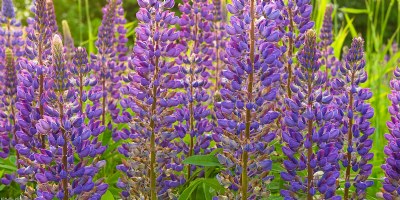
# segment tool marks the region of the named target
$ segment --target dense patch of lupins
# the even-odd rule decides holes
[[[102,156],[112,144],[104,143],[104,138],[109,136],[117,147],[110,151],[123,156],[116,167],[119,177],[115,184],[120,199],[195,199],[194,191],[204,193],[204,199],[267,199],[275,195],[287,199],[367,199],[366,192],[375,182],[369,179],[373,166],[370,162],[374,155],[370,152],[373,142],[370,136],[375,133],[370,121],[375,112],[367,101],[374,95],[361,85],[368,77],[365,69],[364,40],[360,37],[354,38],[350,48],[343,58],[336,58],[331,46],[334,39],[332,31],[332,5],[327,8],[320,32],[313,30],[314,23],[311,19],[312,7],[310,0],[282,1],[233,0],[229,5],[222,1],[185,0],[177,6],[173,0],[138,0],[137,24],[133,48],[128,46],[125,13],[122,0],[107,0],[95,45],[98,53],[89,52],[83,47],[76,47],[67,22],[63,20],[61,37],[52,0],[37,0],[33,2],[32,15],[24,28],[16,19],[12,0],[3,0],[1,12],[0,46],[0,158],[5,159],[11,155],[16,155],[16,172],[2,175],[1,184],[19,184],[23,199],[100,199],[109,190],[110,184],[98,174],[110,163]],[[387,124],[390,132],[384,136],[389,141],[385,149],[386,163],[381,166],[385,173],[382,196],[388,200],[398,199],[400,194],[400,132],[399,127],[400,71],[397,67],[390,85],[392,92],[389,96],[392,104],[388,109],[392,117]],[[270,185],[278,179],[283,183],[276,194],[271,194]],[[179,15],[172,11],[175,7],[179,8]]]

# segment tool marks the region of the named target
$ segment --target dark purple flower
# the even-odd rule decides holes
[[[298,56],[298,60],[301,66],[294,73],[295,78],[290,87],[293,93],[291,98],[286,98],[284,102],[287,108],[284,114],[284,123],[282,137],[285,144],[282,150],[287,157],[283,164],[287,172],[281,172],[281,176],[283,180],[288,182],[287,188],[281,190],[281,195],[287,199],[311,199],[318,193],[326,199],[330,199],[335,197],[336,189],[336,180],[339,176],[339,154],[337,146],[336,148],[338,132],[333,114],[338,112],[334,104],[331,103],[332,97],[330,93],[322,90],[327,78],[320,70],[320,53],[317,47],[315,30],[308,30],[305,36],[304,45]],[[301,171],[305,171],[305,175],[302,175]]]
[[[224,195],[231,199],[256,199],[266,195],[268,184],[273,177],[269,174],[271,170],[271,161],[268,155],[274,151],[274,147],[270,144],[274,139],[278,129],[275,124],[279,114],[276,110],[276,98],[279,90],[280,70],[283,65],[280,61],[282,52],[278,46],[278,42],[282,35],[277,25],[281,10],[275,2],[264,2],[235,0],[226,7],[232,14],[230,25],[225,26],[225,30],[229,37],[229,42],[226,47],[224,61],[226,65],[225,69],[221,71],[221,86],[219,102],[215,103],[216,111],[215,115],[218,123],[213,137],[217,142],[217,146],[224,149],[223,153],[218,155],[219,162],[227,168],[217,176],[221,184],[230,190]]]
[[[172,126],[178,119],[173,114],[176,107],[180,102],[178,97],[173,90],[183,87],[183,83],[179,79],[183,78],[183,73],[177,73],[176,68],[180,66],[172,59],[179,56],[184,47],[176,42],[180,35],[173,26],[178,23],[179,18],[169,11],[174,5],[174,1],[143,1],[139,0],[138,3],[141,8],[136,15],[140,22],[136,30],[136,40],[129,66],[132,72],[123,77],[126,85],[120,89],[123,96],[121,101],[122,115],[118,116],[118,121],[124,123],[130,123],[130,128],[119,131],[115,134],[115,139],[128,139],[127,143],[123,144],[118,150],[128,159],[116,168],[123,172],[125,176],[120,179],[118,184],[121,188],[124,199],[148,197],[155,199],[167,199],[171,188],[181,184],[182,177],[169,172],[171,168],[178,171],[183,167],[177,154],[182,149],[172,141],[175,137],[175,131]],[[135,115],[131,115],[129,110],[133,111]]]

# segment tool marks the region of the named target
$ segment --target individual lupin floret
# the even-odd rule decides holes
[[[341,152],[342,164],[346,169],[344,173],[345,184],[344,199],[362,199],[366,198],[366,188],[373,186],[373,181],[368,179],[372,169],[372,164],[367,163],[373,158],[374,154],[369,152],[372,146],[372,140],[368,137],[373,134],[375,130],[369,121],[374,116],[374,110],[367,101],[373,96],[369,89],[361,88],[359,85],[367,80],[367,75],[365,69],[365,62],[363,48],[363,39],[359,37],[354,38],[350,49],[346,56],[346,64],[340,67],[341,77],[336,79],[331,82],[331,87],[340,94],[336,101],[338,107],[343,116],[340,129],[342,139],[344,142]],[[350,190],[353,184],[355,190]]]
[[[400,162],[400,143],[399,145],[400,137],[400,120],[399,116],[400,109],[399,105],[400,93],[400,68],[397,67],[394,71],[394,76],[390,83],[391,93],[388,97],[392,104],[388,109],[391,116],[391,120],[387,122],[387,126],[390,132],[384,136],[388,142],[384,149],[386,156],[386,162],[382,165],[385,175],[383,186],[384,191],[383,196],[386,200],[394,200],[400,196],[400,165],[397,164]]]
[[[122,116],[117,117],[120,122],[126,123],[130,122],[130,128],[117,132],[115,138],[129,140],[119,148],[119,152],[127,158],[116,168],[124,173],[117,184],[122,190],[123,199],[132,199],[148,198],[153,200],[158,199],[168,199],[170,189],[176,187],[184,182],[183,177],[175,175],[171,169],[175,171],[181,171],[184,167],[177,162],[179,148],[171,141],[175,132],[172,125],[177,120],[173,113],[175,108],[180,102],[174,89],[183,87],[182,82],[176,79],[182,78],[183,74],[178,72],[180,67],[176,65],[174,60],[185,48],[176,42],[179,37],[179,32],[173,27],[180,19],[168,10],[174,7],[174,0],[160,1],[155,0],[145,1],[138,0],[140,9],[136,15],[139,22],[136,32],[136,42],[129,67],[133,71],[123,79],[127,84],[120,90],[125,97],[121,100]],[[129,109],[134,112],[136,116],[130,116]]]
[[[322,90],[327,78],[320,69],[320,54],[317,47],[316,34],[314,30],[308,30],[305,36],[304,45],[298,56],[298,60],[301,67],[294,72],[295,77],[294,81],[290,87],[293,93],[292,98],[285,98],[285,105],[288,109],[285,111],[282,138],[285,145],[281,148],[287,159],[282,162],[287,171],[281,172],[281,178],[288,183],[287,188],[281,190],[281,195],[286,199],[305,199],[312,200],[316,194],[324,199],[337,199],[341,197],[335,196],[336,190],[336,181],[340,174],[339,169],[339,151],[336,145],[339,132],[336,128],[334,115],[339,112],[331,104],[333,97],[330,93]],[[303,171],[305,175],[302,176]]]
[[[50,89],[45,92],[45,97],[46,102],[44,107],[46,116],[44,119],[40,119],[36,127],[39,132],[48,135],[49,145],[49,149],[43,149],[34,155],[35,160],[38,170],[34,176],[38,184],[36,193],[38,198],[55,198],[67,200],[73,197],[79,199],[85,199],[90,197],[92,199],[100,199],[102,195],[106,192],[108,185],[103,183],[101,179],[96,181],[94,178],[99,169],[105,164],[105,161],[100,161],[95,157],[103,153],[105,149],[97,139],[96,135],[94,135],[89,126],[85,125],[80,113],[76,92],[69,82],[67,64],[64,53],[63,45],[60,37],[55,33],[52,42],[52,68],[51,79],[49,82]],[[79,161],[75,165],[74,158],[75,153],[79,155]],[[95,159],[90,163],[90,157]],[[46,164],[46,167],[41,167],[42,164]]]
[[[211,114],[208,108],[210,83],[208,80],[210,76],[208,69],[212,67],[213,61],[213,45],[214,39],[212,31],[212,23],[214,19],[212,12],[212,5],[203,1],[190,1],[184,0],[182,5],[179,6],[182,15],[179,22],[181,28],[180,35],[182,44],[187,48],[183,51],[187,53],[182,55],[177,60],[178,64],[182,64],[182,71],[177,66],[175,70],[180,70],[186,76],[183,80],[185,91],[180,94],[180,100],[183,105],[182,109],[177,109],[176,116],[180,124],[175,126],[176,132],[175,137],[179,138],[182,142],[182,150],[184,153],[184,157],[189,157],[193,155],[199,154],[202,148],[207,154],[207,150],[212,136],[208,133],[213,129],[207,117]],[[188,165],[187,178],[190,178],[191,173],[196,167]],[[182,140],[186,135],[190,135],[190,141],[188,145]]]
[[[268,184],[272,178],[270,174],[272,163],[269,156],[275,149],[269,144],[275,137],[277,130],[275,123],[280,114],[276,110],[276,98],[279,88],[278,83],[281,77],[280,71],[283,64],[279,61],[282,53],[277,44],[282,35],[277,25],[277,21],[280,17],[280,11],[274,2],[267,2],[235,0],[227,6],[227,10],[232,13],[231,22],[225,29],[230,38],[226,51],[226,67],[221,73],[222,78],[220,94],[222,100],[216,104],[216,115],[218,123],[213,139],[217,142],[217,146],[224,149],[223,153],[218,155],[218,160],[227,168],[217,176],[221,184],[230,189],[226,195],[231,199],[255,199],[268,196]]]

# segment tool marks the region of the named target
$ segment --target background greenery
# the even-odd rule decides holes
[[[366,56],[367,60],[368,82],[363,86],[370,87],[375,96],[370,101],[376,113],[373,119],[373,125],[377,130],[373,137],[374,141],[373,151],[375,155],[373,161],[374,167],[371,179],[375,180],[375,185],[369,192],[368,199],[374,199],[382,186],[380,182],[384,175],[380,167],[384,160],[383,148],[386,143],[383,136],[387,132],[386,121],[390,118],[387,110],[389,103],[387,96],[390,91],[388,84],[393,70],[400,58],[400,54],[392,47],[392,43],[399,44],[400,40],[399,26],[400,22],[400,0],[312,0],[314,8],[313,19],[316,23],[317,30],[321,26],[326,6],[329,2],[334,4],[334,45],[335,55],[340,56],[344,46],[348,46],[352,38],[361,35],[365,40]],[[69,24],[76,46],[80,45],[88,48],[91,52],[95,53],[94,43],[97,33],[97,28],[101,22],[102,16],[101,8],[105,5],[106,0],[54,0],[58,23],[61,31],[61,20],[67,20]],[[119,143],[111,142],[111,133],[107,132],[102,139],[104,144],[109,144],[109,148],[103,156],[107,161],[107,165],[98,176],[104,177],[110,187],[104,199],[113,199],[113,196],[118,196],[119,192],[115,185],[120,173],[114,168],[121,158],[115,151]],[[136,24],[135,17],[138,6],[136,0],[124,0],[124,8],[126,13],[129,42],[132,46],[134,39],[134,28]],[[13,0],[18,11],[16,16],[26,25],[26,20],[31,14],[29,10],[33,0]],[[8,160],[0,160],[0,175],[14,171],[15,156],[11,156]],[[0,197],[16,197],[20,193],[17,185],[7,187],[0,185]],[[272,192],[278,193],[282,183],[276,182],[270,188]],[[274,171],[278,173],[281,166],[274,166]],[[175,5],[177,10],[178,0]]]

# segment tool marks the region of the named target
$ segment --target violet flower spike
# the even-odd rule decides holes
[[[268,155],[274,151],[274,147],[270,143],[274,140],[278,128],[275,123],[280,114],[275,111],[277,104],[276,98],[279,90],[280,71],[283,65],[280,61],[281,51],[277,44],[282,36],[277,23],[280,17],[280,11],[275,2],[261,3],[257,1],[249,1],[235,0],[227,6],[228,11],[232,13],[231,22],[225,29],[230,36],[226,50],[225,69],[221,73],[222,77],[220,94],[222,101],[215,104],[217,110],[216,115],[218,122],[213,139],[217,142],[217,146],[224,149],[223,153],[218,155],[218,159],[227,169],[218,175],[219,182],[229,190],[226,195],[229,199],[256,199],[260,197],[265,197],[268,193],[267,185],[273,177],[269,174],[273,165]]]
[[[119,148],[119,152],[128,159],[116,167],[126,175],[121,177],[116,185],[122,189],[122,199],[129,199],[136,198],[165,199],[169,198],[169,191],[186,181],[167,168],[181,171],[183,167],[177,156],[178,147],[172,141],[175,137],[175,132],[172,125],[178,120],[173,111],[180,103],[179,98],[173,90],[183,87],[182,81],[178,80],[183,77],[183,73],[178,73],[180,66],[172,59],[179,56],[184,47],[176,42],[179,37],[179,33],[173,26],[178,23],[179,18],[169,11],[174,5],[174,0],[160,1],[139,1],[140,9],[136,15],[139,22],[136,32],[136,41],[129,66],[132,72],[123,78],[127,85],[121,88],[121,92],[124,97],[121,101],[122,114],[119,118],[119,122],[130,123],[130,128],[119,131],[115,138],[130,139]],[[131,110],[137,114],[133,117],[127,110]]]
[[[373,96],[369,89],[361,88],[359,85],[367,80],[367,74],[364,68],[365,66],[363,47],[364,42],[362,38],[354,38],[350,49],[346,57],[346,64],[340,67],[341,76],[331,82],[331,87],[341,95],[337,98],[337,103],[341,113],[344,116],[341,123],[341,129],[343,140],[347,141],[347,145],[342,145],[347,148],[342,148],[342,166],[346,168],[344,176],[345,182],[344,200],[355,198],[366,198],[366,188],[373,186],[373,181],[368,179],[372,169],[372,164],[367,163],[372,159],[374,154],[369,152],[372,146],[372,139],[368,138],[373,134],[375,130],[369,121],[374,116],[374,111],[370,104],[365,102]],[[352,184],[356,190],[351,195],[349,191]],[[358,173],[353,180],[349,180],[353,173],[351,171]]]
[[[336,146],[338,142],[337,139],[339,132],[336,128],[336,120],[333,116],[338,112],[335,106],[332,102],[333,97],[329,92],[321,90],[327,80],[320,68],[320,54],[317,48],[316,37],[316,33],[312,29],[306,32],[303,49],[298,53],[298,60],[301,67],[294,72],[295,78],[290,87],[293,93],[292,98],[285,98],[285,104],[287,108],[285,112],[282,137],[285,145],[281,149],[288,158],[282,162],[286,170],[280,174],[283,180],[288,182],[287,188],[281,190],[281,195],[286,199],[305,199],[312,200],[317,193],[324,199],[340,199],[340,197],[335,195],[336,191],[336,181],[340,174],[338,162],[339,160],[339,151]],[[306,177],[302,177],[299,172],[305,170]]]
[[[389,130],[389,133],[385,134],[385,138],[388,142],[384,149],[385,155],[387,156],[385,162],[386,163],[381,166],[385,173],[385,179],[384,177],[383,187],[384,191],[383,196],[385,200],[395,200],[400,194],[400,169],[398,164],[400,160],[400,150],[398,141],[400,140],[399,127],[400,123],[399,114],[399,107],[400,87],[400,70],[397,66],[393,74],[393,78],[390,83],[391,92],[388,97],[392,104],[388,109],[391,116],[391,120],[387,122],[387,126]]]
[[[182,43],[186,48],[184,51],[188,54],[181,55],[176,63],[182,65],[182,70],[179,70],[178,66],[170,71],[174,73],[180,71],[184,74],[183,84],[186,91],[180,95],[183,106],[182,109],[177,109],[176,116],[179,123],[175,128],[177,133],[176,135],[182,142],[183,151],[186,157],[199,154],[201,149],[204,149],[204,153],[208,152],[208,147],[212,138],[209,132],[213,129],[207,118],[211,113],[207,106],[210,97],[208,90],[211,84],[208,80],[210,75],[207,69],[212,67],[213,61],[213,42],[212,23],[214,19],[212,12],[212,5],[203,1],[190,1],[184,0],[182,5],[179,6],[182,13],[179,23],[181,28],[180,35]],[[188,165],[187,178],[190,179],[191,172],[195,170],[194,166]],[[187,134],[191,135],[189,144],[184,143],[183,139]]]

